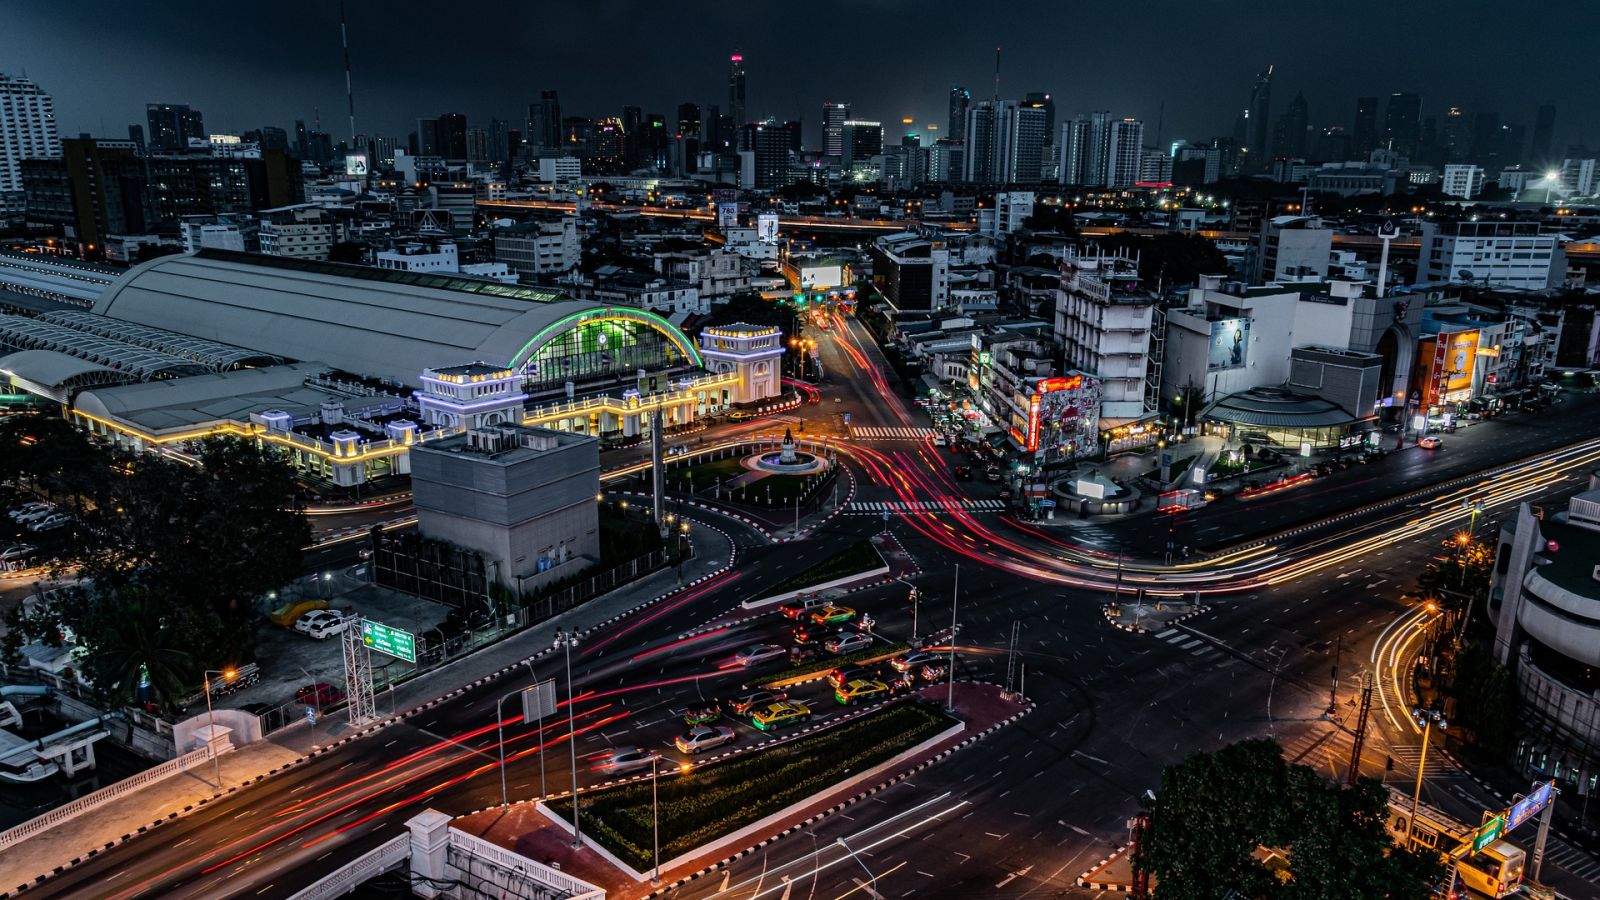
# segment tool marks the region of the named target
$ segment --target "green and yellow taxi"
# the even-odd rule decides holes
[[[755,728],[765,731],[771,731],[808,720],[812,712],[806,704],[796,701],[782,701],[767,705],[752,714],[751,723]]]
[[[890,687],[881,681],[870,679],[860,679],[847,682],[835,688],[834,694],[835,698],[840,704],[853,705],[878,699],[887,698],[890,694]]]
[[[811,620],[815,623],[820,625],[845,623],[854,619],[857,614],[855,610],[847,607],[828,605],[811,613]]]

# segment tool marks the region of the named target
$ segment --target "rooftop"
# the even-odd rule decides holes
[[[1336,404],[1320,398],[1298,394],[1281,388],[1261,387],[1223,397],[1211,405],[1204,413],[1205,418],[1242,425],[1279,428],[1312,428],[1347,424],[1357,420]]]

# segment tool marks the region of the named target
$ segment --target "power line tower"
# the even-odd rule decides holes
[[[353,617],[341,635],[342,639],[349,718],[352,725],[359,726],[377,718],[371,669],[370,651],[364,642],[362,624],[364,620],[359,617]]]
[[[1020,627],[1020,620],[1014,620],[1009,643],[1007,661],[1007,670],[1004,691],[1006,695],[1014,695],[1016,687],[1016,671],[1018,663],[1017,647],[1019,639]]]
[[[1363,672],[1361,697],[1357,722],[1354,734],[1347,783],[1354,786],[1360,774],[1360,760],[1367,729],[1375,684],[1371,671]]]

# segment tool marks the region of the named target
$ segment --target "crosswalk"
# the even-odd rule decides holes
[[[861,515],[876,515],[886,511],[893,513],[930,513],[949,512],[958,510],[973,511],[1001,511],[1007,508],[1005,501],[997,499],[975,499],[965,498],[958,500],[934,501],[860,501],[852,503],[845,509],[847,513]]]
[[[1557,866],[1562,870],[1584,880],[1593,882],[1600,878],[1600,859],[1578,848],[1571,846],[1553,834],[1547,839],[1545,860]],[[1528,828],[1535,827],[1531,824],[1523,827]]]
[[[887,426],[851,426],[851,436],[856,439],[897,440],[919,440],[927,438],[937,433],[936,429],[924,427]]]
[[[1435,748],[1429,752],[1426,761],[1425,779],[1460,777],[1466,773],[1449,757]],[[1393,757],[1397,770],[1405,773],[1414,778],[1417,771],[1421,750],[1420,745],[1395,746],[1388,754]]]
[[[1199,638],[1188,632],[1174,628],[1169,628],[1155,634],[1156,638],[1167,642],[1201,660],[1210,661],[1225,655],[1212,644]]]

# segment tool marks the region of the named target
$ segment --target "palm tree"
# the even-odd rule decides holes
[[[89,624],[77,635],[85,651],[84,670],[105,699],[119,703],[141,700],[171,709],[194,690],[196,664],[190,654],[182,648],[190,643],[183,638],[184,626],[178,611],[140,586],[127,585],[104,597],[84,592],[83,601],[101,612],[76,618]]]

